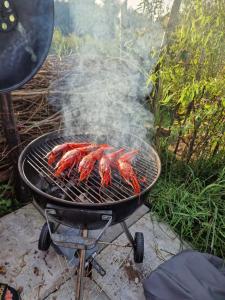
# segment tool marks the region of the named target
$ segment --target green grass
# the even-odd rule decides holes
[[[0,184],[0,217],[1,217],[15,210],[20,207],[19,203],[18,202],[14,197],[13,192],[13,190],[11,186],[7,184]]]
[[[153,206],[153,210],[162,220],[166,222],[185,240],[191,243],[194,248],[199,250],[208,252],[225,258],[225,168],[223,162],[215,161],[200,162],[196,163],[191,167],[179,161],[175,161],[169,154],[163,156],[163,171],[158,183],[152,191],[151,196],[151,201]]]

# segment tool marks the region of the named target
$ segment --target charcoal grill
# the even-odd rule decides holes
[[[105,134],[97,135],[90,133],[67,135],[62,130],[43,135],[32,142],[24,149],[20,156],[18,165],[20,174],[23,180],[30,189],[33,195],[36,205],[44,210],[46,221],[43,227],[39,240],[39,250],[47,250],[51,243],[56,250],[64,254],[63,249],[67,248],[72,249],[70,254],[67,253],[68,259],[74,258],[74,253],[80,250],[79,261],[80,268],[78,274],[77,291],[77,299],[82,299],[82,280],[87,263],[91,263],[102,276],[106,273],[95,261],[94,256],[97,252],[97,245],[103,235],[109,226],[120,223],[134,250],[134,258],[135,262],[139,263],[143,261],[144,249],[144,239],[142,233],[136,233],[134,239],[131,235],[125,221],[138,207],[142,205],[146,194],[158,179],[160,172],[161,166],[159,158],[154,149],[147,143],[135,136],[118,132],[111,131],[110,134]],[[98,174],[98,167],[97,163],[88,181],[80,183],[78,173],[75,168],[68,178],[66,171],[59,179],[54,176],[54,166],[49,166],[45,157],[48,152],[56,145],[71,141],[82,142],[86,141],[98,143],[107,143],[118,149],[123,147],[128,151],[135,147],[140,151],[133,163],[136,174],[141,181],[141,193],[138,195],[134,195],[132,188],[121,178],[115,169],[112,173],[112,183],[108,188],[103,188],[100,184],[100,178]],[[63,233],[58,231],[59,224],[70,229]],[[88,236],[88,230],[95,230],[98,234],[93,237]]]

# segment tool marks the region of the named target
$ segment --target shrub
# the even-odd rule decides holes
[[[193,159],[206,159],[218,155],[223,158],[225,153],[225,100],[224,96],[225,88],[225,54],[224,50],[225,44],[225,1],[195,1],[186,1],[186,4],[181,13],[179,23],[160,59],[160,69],[154,74],[150,76],[149,81],[153,83],[156,90],[159,79],[160,83],[155,102],[159,101],[156,111],[156,122],[159,127],[168,126],[171,132],[169,143],[171,144],[170,149],[184,160],[188,162]]]

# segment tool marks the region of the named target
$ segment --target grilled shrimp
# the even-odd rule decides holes
[[[91,151],[92,151],[99,147],[99,145],[95,144],[91,144],[91,145],[79,148],[73,149],[65,153],[59,162],[57,163],[56,168],[55,176],[60,176],[63,171],[69,168],[70,168],[69,175],[75,165],[79,163],[81,159]]]
[[[122,155],[119,159],[124,161],[131,162],[132,160],[139,152],[138,150],[133,150],[131,151],[126,153]]]
[[[78,172],[80,173],[80,181],[82,181],[88,178],[92,171],[97,160],[99,160],[102,156],[105,150],[111,149],[114,148],[108,145],[102,145],[100,148],[90,153],[84,157],[82,159],[79,164]]]
[[[133,151],[126,153],[120,157],[117,161],[117,167],[121,176],[133,189],[135,194],[139,194],[141,190],[139,182],[137,177],[135,173],[131,164],[131,161],[138,152],[137,150],[133,150]]]
[[[107,187],[111,182],[111,166],[119,157],[125,150],[126,149],[121,149],[112,153],[107,154],[103,156],[102,157],[99,162],[99,172],[101,179],[101,185]]]
[[[51,165],[52,165],[60,154],[64,155],[67,151],[73,149],[82,147],[90,145],[91,144],[86,142],[84,143],[66,143],[55,146],[50,152],[49,151],[45,157],[48,159],[48,164]]]

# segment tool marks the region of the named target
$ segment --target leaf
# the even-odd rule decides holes
[[[168,95],[161,101],[161,103],[166,104],[168,104],[172,98],[173,98],[176,93],[172,93],[174,94]]]
[[[225,109],[225,100],[224,96],[221,100],[222,104],[222,105]]]
[[[147,86],[150,86],[150,84],[155,84],[158,77],[155,73],[154,73],[150,75],[147,80],[146,83]]]

